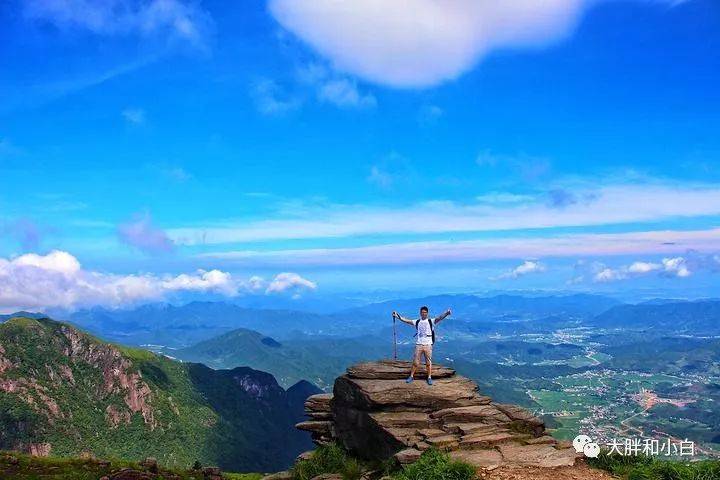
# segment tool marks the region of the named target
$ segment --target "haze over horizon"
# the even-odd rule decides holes
[[[629,300],[655,297],[690,298],[717,296],[720,267],[720,29],[720,9],[714,0],[563,0],[540,3],[515,0],[496,5],[465,0],[417,2],[278,0],[229,3],[215,0],[135,0],[124,2],[9,0],[0,11],[0,167],[0,311],[128,307],[151,302],[260,298],[263,304],[301,305],[365,292],[407,296],[467,292],[588,292]]]

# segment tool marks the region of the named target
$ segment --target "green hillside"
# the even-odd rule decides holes
[[[387,346],[373,339],[363,342],[359,339],[316,336],[318,337],[298,339],[291,343],[278,341],[253,330],[241,328],[211,339],[203,341],[189,348],[167,351],[173,356],[186,361],[199,362],[214,368],[232,368],[240,366],[249,366],[273,374],[280,384],[284,386],[292,385],[303,379],[328,389],[333,384],[335,377],[343,373],[348,366],[355,362],[381,356],[388,353]]]
[[[146,351],[120,347],[103,342],[68,325],[47,319],[38,320],[20,317],[11,319],[0,325],[0,449],[40,452],[58,456],[75,456],[88,452],[100,458],[115,457],[134,459],[155,456],[163,465],[184,467],[198,460],[205,464],[217,464],[230,471],[272,471],[288,466],[296,455],[311,446],[308,437],[294,428],[294,423],[302,417],[302,404],[298,397],[280,387],[271,375],[246,368],[216,371],[201,365],[180,363]]]
[[[199,343],[191,347],[171,352],[172,355],[187,361],[201,362],[213,368],[231,368],[237,366],[246,366],[250,365],[254,368],[272,373],[281,385],[291,385],[304,378],[319,383],[317,379],[322,379],[322,383],[327,383],[332,373],[328,373],[331,369],[322,370],[322,366],[305,357],[302,352],[289,347],[255,331],[241,328],[217,337]]]

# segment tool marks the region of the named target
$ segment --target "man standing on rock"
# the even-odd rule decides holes
[[[434,327],[441,321],[448,317],[453,312],[449,309],[439,316],[432,319],[428,317],[428,307],[423,305],[420,309],[420,318],[415,320],[400,316],[397,312],[393,312],[393,317],[405,323],[416,327],[416,345],[413,362],[410,375],[406,380],[407,384],[413,381],[415,372],[420,362],[420,358],[421,354],[425,356],[425,360],[427,373],[427,384],[432,386],[432,347],[435,340],[435,336]]]

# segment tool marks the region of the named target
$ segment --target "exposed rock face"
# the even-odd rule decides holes
[[[31,456],[42,457],[47,457],[50,453],[51,449],[51,445],[48,443],[31,443],[29,448]]]
[[[311,432],[315,442],[320,444],[335,440],[360,458],[382,459],[395,455],[399,462],[405,464],[416,460],[422,451],[433,446],[450,450],[453,457],[464,460],[477,466],[530,465],[553,467],[574,464],[578,456],[573,448],[559,442],[547,435],[542,421],[520,407],[495,403],[491,398],[479,394],[477,385],[449,368],[437,365],[433,369],[434,386],[427,385],[421,373],[411,385],[405,382],[411,363],[399,361],[384,361],[359,364],[349,368],[346,373],[336,379],[333,394],[312,395],[305,403],[305,410],[310,419],[298,424],[297,428]]]
[[[138,372],[133,370],[133,363],[122,356],[121,352],[111,346],[99,344],[87,341],[81,333],[75,329],[62,325],[61,330],[69,342],[64,352],[70,358],[86,362],[102,371],[104,382],[104,389],[95,393],[101,398],[110,394],[124,394],[124,402],[128,409],[128,413],[115,411],[107,412],[108,423],[112,429],[122,421],[130,423],[132,417],[131,413],[140,413],[145,423],[153,430],[158,426],[154,416],[154,412],[151,406],[152,392],[149,386],[142,379],[142,375]],[[74,379],[71,370],[66,370],[60,372],[66,380],[74,385]]]
[[[13,364],[6,358],[4,357],[5,351],[2,345],[0,345],[0,374],[9,369],[12,368]]]
[[[335,438],[333,423],[333,415],[331,403],[333,396],[332,394],[318,394],[308,397],[305,403],[305,409],[306,415],[310,417],[310,420],[298,423],[297,428],[311,432],[313,441],[318,444],[328,443]]]

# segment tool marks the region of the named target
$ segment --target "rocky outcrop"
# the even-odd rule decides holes
[[[152,391],[147,383],[143,381],[141,373],[135,369],[132,362],[123,356],[119,350],[110,345],[91,341],[83,334],[77,330],[63,324],[60,328],[68,343],[64,350],[65,355],[74,360],[84,361],[102,372],[104,382],[102,390],[95,392],[98,397],[105,397],[116,394],[124,394],[124,401],[129,413],[113,411],[106,412],[109,425],[114,429],[121,420],[129,424],[134,413],[140,413],[144,421],[149,427],[151,431],[157,427],[157,423],[152,406]],[[74,379],[71,371],[64,370],[60,372],[68,381],[74,385]]]
[[[29,450],[31,455],[37,457],[45,457],[49,456],[51,449],[51,445],[48,443],[30,443]]]
[[[334,427],[334,416],[332,410],[331,401],[334,395],[330,394],[316,394],[307,398],[304,405],[306,415],[311,419],[299,423],[295,426],[299,429],[307,431],[311,433],[313,441],[317,444],[322,444],[330,442],[335,438]]]
[[[417,460],[421,452],[431,447],[447,449],[452,456],[478,466],[521,466],[530,465],[546,467],[573,465],[578,456],[572,446],[558,441],[547,435],[542,421],[520,407],[493,402],[491,398],[478,393],[478,385],[449,368],[437,365],[433,369],[434,385],[427,385],[422,374],[417,375],[415,382],[408,384],[404,381],[411,366],[409,362],[395,361],[384,361],[359,364],[351,367],[335,381],[333,393],[310,396],[304,404],[308,420],[297,424],[297,428],[311,432],[314,441],[319,444],[335,441],[341,444],[353,454],[365,459],[384,459],[394,455],[399,463],[406,464]]]
[[[11,368],[12,368],[13,364],[8,359],[4,357],[5,351],[2,345],[0,345],[0,374]]]

